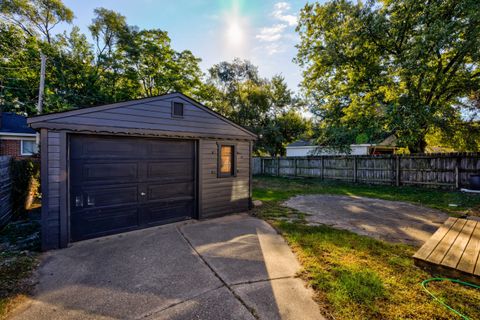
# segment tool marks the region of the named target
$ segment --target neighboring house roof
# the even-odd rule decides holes
[[[21,134],[20,135],[30,134],[34,135],[36,133],[34,129],[28,127],[27,122],[27,118],[24,116],[16,114],[12,112],[2,112],[0,119],[0,135],[4,134],[5,135]]]
[[[105,105],[84,108],[48,114],[45,114],[28,118],[28,124],[37,129],[43,127],[48,128],[68,120],[70,126],[76,125],[71,121],[75,121],[73,117],[88,117],[88,114],[99,112],[109,112],[110,110],[130,107],[143,106],[148,107],[153,103],[166,100],[167,99],[177,99],[182,100],[202,110],[210,115],[210,117],[216,118],[234,127],[232,130],[234,134],[250,139],[257,139],[257,135],[245,128],[235,123],[193,99],[181,93],[172,93],[163,95],[128,101]]]
[[[289,147],[300,147],[313,146],[317,146],[314,141],[315,140],[298,140],[294,142],[287,145],[287,149]]]

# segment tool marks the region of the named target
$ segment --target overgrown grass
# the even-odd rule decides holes
[[[399,187],[379,185],[351,184],[332,181],[322,181],[318,179],[285,178],[279,177],[267,177],[263,176],[254,178],[254,187],[253,194],[255,199],[266,201],[275,201],[286,200],[291,197],[300,194],[329,194],[359,196],[383,199],[385,200],[402,201],[410,202],[440,210],[456,216],[467,214],[480,216],[480,195],[476,194],[470,194],[454,191],[447,191],[435,189],[414,187]]]
[[[21,298],[29,293],[34,285],[30,277],[38,262],[39,240],[38,238],[39,224],[34,222],[21,221],[12,223],[0,231],[0,319],[3,319]]]
[[[395,244],[384,242],[343,230],[339,230],[326,226],[309,226],[302,223],[303,213],[281,206],[281,202],[295,195],[321,193],[364,196],[413,202],[459,215],[470,212],[480,203],[480,198],[454,192],[415,188],[399,188],[380,186],[352,185],[314,180],[259,177],[254,179],[254,198],[263,201],[263,205],[254,209],[253,213],[267,220],[282,233],[302,263],[303,271],[300,276],[310,284],[315,291],[317,300],[325,316],[334,319],[455,319],[454,315],[432,299],[421,287],[421,281],[432,276],[415,266],[411,257],[417,248],[402,244]],[[474,319],[480,319],[480,291],[455,284],[454,283],[429,283],[429,288],[452,307]],[[449,207],[448,203],[457,203],[459,207]]]
[[[454,315],[432,299],[420,286],[421,281],[432,276],[415,266],[411,257],[415,251],[412,246],[388,243],[325,226],[311,226],[283,221],[273,221],[274,226],[283,234],[298,256],[304,269],[301,275],[315,290],[317,300],[327,317],[338,319],[454,319]],[[457,310],[473,319],[480,319],[480,291],[449,283],[431,283],[429,287],[445,301]]]

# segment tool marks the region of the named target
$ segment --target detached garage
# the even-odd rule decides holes
[[[70,242],[123,232],[182,220],[208,218],[248,210],[251,203],[251,151],[256,135],[237,125],[183,94],[175,93],[162,96],[33,117],[28,119],[29,125],[40,132],[41,141],[42,219],[42,246],[44,250],[66,247]]]

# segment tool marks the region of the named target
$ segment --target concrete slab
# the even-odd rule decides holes
[[[234,292],[244,301],[247,306],[256,310],[256,315],[261,319],[272,319],[295,320],[299,319],[306,320],[318,320],[323,318],[319,314],[319,309],[317,304],[312,300],[313,290],[306,289],[303,281],[299,279],[290,278],[236,285],[233,287]]]
[[[320,195],[306,195],[293,197],[283,204],[308,214],[305,218],[310,225],[325,224],[341,229],[349,230],[358,234],[370,236],[382,240],[405,243],[418,246],[422,245],[438,228],[449,216],[440,211],[408,203],[352,196]]]
[[[198,224],[191,224],[182,226],[181,231],[195,249],[202,257],[228,285],[286,277],[293,277],[300,269],[300,265],[284,240],[270,225],[263,221],[245,214],[230,216],[203,222]]]
[[[237,299],[236,299],[226,287],[224,287],[208,292],[195,298],[162,311],[162,312],[152,315],[146,318],[147,320],[160,319],[178,320],[189,319],[229,320],[254,320],[255,318],[249,310]]]
[[[30,307],[13,319],[97,319],[103,317],[110,318],[133,319],[180,302],[221,286],[221,282],[192,250],[179,233],[174,224],[104,238],[76,243],[71,248],[49,252],[46,256],[39,270],[39,284]]]
[[[75,243],[72,247],[47,253],[38,271],[39,284],[32,298],[13,313],[10,318],[43,320],[56,319],[274,319],[311,319],[323,319],[309,291],[300,280],[293,277],[301,267],[284,240],[265,222],[247,215],[236,215],[201,222],[195,221],[179,223]]]

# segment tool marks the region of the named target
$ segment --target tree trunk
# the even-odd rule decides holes
[[[409,146],[408,147],[408,148],[411,153],[425,153],[425,151],[427,144],[425,138],[425,136],[421,136],[423,137],[419,137],[419,139],[413,144]]]

